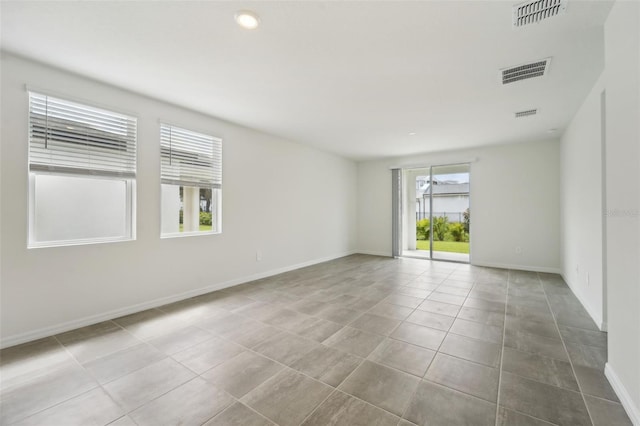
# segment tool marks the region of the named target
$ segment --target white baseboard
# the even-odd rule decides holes
[[[355,253],[360,254],[370,255],[377,256],[388,257],[392,257],[391,253],[387,252],[378,251],[360,250],[356,250]]]
[[[561,268],[544,267],[524,265],[512,264],[507,264],[491,262],[477,261],[472,259],[471,264],[475,266],[480,266],[496,268],[505,269],[519,270],[524,271],[539,272],[561,274]]]
[[[620,380],[610,363],[606,363],[604,372],[617,396],[630,419],[633,425],[640,426],[640,408],[634,404],[633,400],[626,389],[624,385]]]
[[[596,311],[588,301],[580,289],[569,280],[567,278],[564,274],[561,274],[562,277],[574,294],[591,317],[595,323],[598,328],[602,331],[607,331],[607,324],[603,319],[601,314],[597,314]]]
[[[0,343],[0,349],[28,342],[112,319],[168,304],[215,291],[294,270],[358,253],[354,251],[349,251],[338,254],[258,273],[223,282],[173,295],[159,298],[149,301],[81,318],[15,335],[1,338]]]

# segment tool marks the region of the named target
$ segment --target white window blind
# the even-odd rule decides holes
[[[221,188],[222,182],[222,141],[218,138],[165,124],[161,124],[161,179],[163,184],[215,188]]]
[[[136,148],[137,120],[133,117],[36,93],[29,92],[29,163],[31,171],[48,171],[103,176],[117,176],[134,178],[136,173]]]

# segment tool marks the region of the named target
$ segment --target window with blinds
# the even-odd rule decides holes
[[[93,175],[135,177],[136,171],[136,149],[137,119],[125,115],[41,94],[29,92],[29,166],[31,171],[49,171]]]
[[[29,248],[129,240],[135,239],[135,189],[137,122],[136,118],[103,109],[29,91]]]
[[[222,147],[222,140],[212,136],[161,123],[160,128],[161,162],[162,204],[161,224],[163,237],[167,237],[221,232]]]

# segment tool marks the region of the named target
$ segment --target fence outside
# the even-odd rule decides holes
[[[464,222],[464,212],[433,212],[433,217],[447,217],[449,223],[458,222]],[[427,212],[416,212],[416,221],[424,219],[429,219],[431,213]]]

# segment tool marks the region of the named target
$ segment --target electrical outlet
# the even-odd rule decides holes
[[[262,254],[261,250],[257,250],[256,253],[256,261],[258,261],[258,262],[262,260]]]

